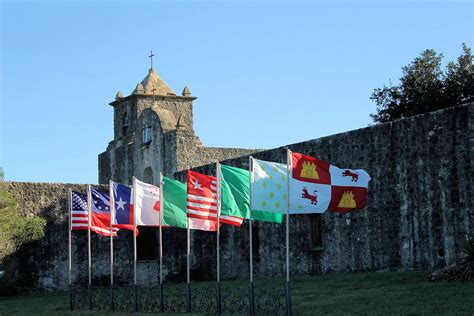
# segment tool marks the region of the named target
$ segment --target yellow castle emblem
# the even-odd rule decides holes
[[[308,161],[303,161],[302,166],[301,172],[300,173],[300,177],[305,178],[311,179],[318,180],[320,179],[319,174],[318,175],[316,164],[312,162]]]
[[[354,192],[353,194],[351,190],[350,192],[349,190],[344,192],[338,205],[339,208],[356,208],[356,202],[354,199]]]

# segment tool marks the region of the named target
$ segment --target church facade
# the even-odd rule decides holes
[[[193,126],[193,102],[196,98],[186,86],[178,96],[160,77],[152,66],[147,75],[136,87],[130,95],[124,97],[122,93],[118,92],[114,101],[110,103],[114,110],[114,139],[109,142],[106,150],[98,156],[99,183],[108,183],[109,179],[130,185],[133,176],[148,183],[158,184],[160,171],[167,176],[173,176],[174,172],[258,151],[249,149],[233,148],[205,147],[195,133]]]

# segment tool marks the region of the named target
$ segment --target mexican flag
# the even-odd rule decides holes
[[[222,195],[221,202],[221,213],[223,214],[241,217],[246,219],[250,219],[250,172],[243,169],[225,165],[221,165],[221,188]],[[253,219],[270,222],[282,223],[283,215],[278,213],[264,211],[254,208],[253,213]]]

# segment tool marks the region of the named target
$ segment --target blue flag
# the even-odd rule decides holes
[[[119,228],[131,230],[135,230],[134,221],[133,207],[131,194],[132,192],[131,188],[125,185],[116,182],[112,182],[112,186],[114,202],[114,211],[113,226]],[[136,230],[136,234],[138,234],[138,230]]]

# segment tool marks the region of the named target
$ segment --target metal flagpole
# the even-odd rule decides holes
[[[190,281],[190,249],[191,247],[190,242],[191,244],[190,237],[190,223],[186,213],[187,234],[187,312],[190,313],[191,311],[191,302]],[[186,175],[188,175],[189,171],[188,167]],[[187,180],[186,178],[186,182],[187,184]]]
[[[252,191],[253,169],[253,157],[249,155],[249,168],[250,178],[249,176],[250,185],[249,204],[250,208],[249,213],[250,211],[249,222],[249,245],[250,271],[249,297],[250,299],[250,313],[252,316],[255,312],[254,290],[253,279],[253,234],[252,230],[253,222],[253,218],[252,195]]]
[[[290,202],[290,176],[292,176],[291,172],[292,168],[291,155],[291,151],[287,148],[287,198],[286,221],[286,284],[285,289],[286,287],[287,305],[287,315],[292,315],[291,291],[290,284],[290,278],[289,257],[289,224],[290,218],[289,214]]]
[[[91,267],[91,261],[92,257],[91,252],[91,222],[92,204],[91,187],[92,186],[88,185],[87,197],[88,211],[88,291],[89,305],[89,309],[92,310],[92,305],[91,284],[92,280]]]
[[[191,302],[190,283],[190,233],[189,220],[190,219],[186,218],[187,224],[187,312],[190,313],[191,311]]]
[[[113,248],[113,233],[112,235],[113,229],[112,231],[114,221],[115,213],[115,198],[113,192],[113,181],[109,179],[109,193],[110,215],[110,298],[111,310],[114,311],[114,305],[113,288],[114,274],[113,265],[114,261]]]
[[[73,190],[69,189],[69,227],[68,256],[69,263],[68,267],[69,279],[68,286],[69,290],[70,310],[73,311],[72,292],[71,293],[72,273],[72,231],[71,233],[72,227],[72,191]]]
[[[221,195],[220,180],[220,163],[218,162],[216,163],[217,187],[217,236],[216,234],[217,240],[217,244],[216,242],[217,248],[216,250],[217,254],[217,287],[216,291],[217,299],[217,314],[220,315],[222,310],[221,309],[221,300],[220,277],[220,222],[221,202],[221,198],[220,193]]]
[[[135,311],[138,312],[138,302],[137,283],[137,247],[136,234],[135,232],[137,228],[136,222],[136,215],[138,206],[136,202],[136,179],[134,176],[132,179],[133,196],[134,214],[134,231],[133,235],[134,257],[134,295],[135,307]]]
[[[159,225],[159,271],[160,293],[160,308],[161,312],[164,312],[164,305],[163,288],[162,257],[163,257],[162,252],[163,247],[162,242],[162,228],[164,208],[163,179],[163,175],[161,171],[160,173],[159,200],[160,204]]]

